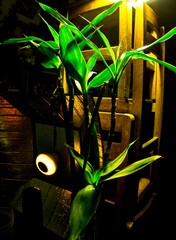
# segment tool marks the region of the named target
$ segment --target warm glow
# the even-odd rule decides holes
[[[135,7],[135,6],[144,2],[148,2],[151,0],[128,0],[128,3],[133,6]]]
[[[36,165],[40,172],[41,172],[45,175],[53,175],[56,171],[57,170],[58,156],[55,154],[39,154],[36,159]]]
[[[144,2],[148,2],[152,0],[126,0],[129,2],[134,2],[132,3],[141,2],[139,3]],[[120,0],[105,0],[108,2],[118,2]]]

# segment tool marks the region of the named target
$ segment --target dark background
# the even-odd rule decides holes
[[[163,171],[163,175],[164,181],[167,180],[167,188],[171,195],[174,192],[168,189],[173,187],[175,182],[175,177],[174,179],[175,171],[174,167],[176,159],[176,142],[175,138],[176,134],[176,123],[175,119],[176,113],[176,75],[172,72],[165,68],[165,86],[164,97],[163,120],[162,130],[161,147],[161,153],[165,158],[165,162]],[[157,6],[155,6],[155,10],[159,17],[160,23],[161,25],[165,26],[165,32],[169,31],[172,28],[176,26],[176,0],[155,0],[158,1]],[[176,66],[176,35],[166,42],[166,61]]]
[[[175,172],[176,152],[176,122],[175,118],[176,114],[176,74],[166,69],[165,70],[165,79],[164,100],[163,117],[162,132],[160,153],[164,158],[163,165],[161,165],[161,177],[159,180],[160,192],[160,196],[159,203],[162,203],[159,206],[158,215],[159,219],[158,230],[155,232],[158,237],[163,234],[167,234],[169,240],[174,231],[174,220],[172,220],[175,216],[176,209],[175,204],[176,200],[175,195],[175,185],[176,181],[175,178],[176,170]],[[160,24],[165,27],[165,32],[167,32],[172,28],[176,26],[176,0],[155,0],[157,1],[150,4],[153,5],[156,12],[159,17]],[[166,51],[165,53],[166,61],[176,66],[176,35],[166,42]],[[155,222],[152,224],[155,225]]]

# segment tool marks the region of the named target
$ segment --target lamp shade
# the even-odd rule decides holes
[[[36,165],[39,171],[43,173],[45,175],[52,175],[56,172],[58,165],[58,155],[54,153],[41,153],[43,154],[39,154],[36,159]]]

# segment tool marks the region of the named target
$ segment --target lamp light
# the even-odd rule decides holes
[[[128,0],[128,4],[131,6],[135,7],[145,2],[149,2],[149,0]]]
[[[39,171],[43,173],[45,175],[52,175],[56,172],[58,165],[58,155],[55,153],[41,153],[43,154],[39,154],[36,159],[36,165]]]

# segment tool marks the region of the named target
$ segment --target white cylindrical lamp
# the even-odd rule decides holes
[[[39,171],[45,175],[52,175],[56,172],[58,165],[58,155],[55,153],[41,153],[43,154],[39,154],[36,159],[36,165]]]

